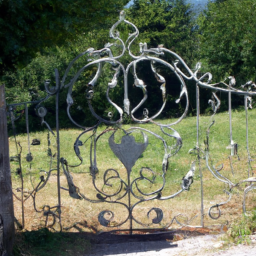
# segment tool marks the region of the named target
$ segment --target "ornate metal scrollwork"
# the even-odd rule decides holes
[[[128,212],[127,218],[124,222],[116,224],[119,226],[130,219],[130,229],[132,229],[132,221],[143,224],[133,216],[133,211],[136,206],[143,202],[153,200],[166,200],[175,197],[183,191],[188,190],[192,183],[195,169],[195,161],[188,174],[181,179],[181,189],[172,195],[166,196],[162,196],[162,191],[165,186],[165,176],[168,170],[168,166],[169,158],[178,153],[182,145],[182,139],[178,132],[172,127],[182,120],[186,115],[189,105],[187,88],[183,78],[185,76],[178,67],[178,62],[182,63],[186,67],[185,62],[176,54],[162,47],[148,49],[147,43],[139,43],[139,56],[134,55],[131,50],[131,45],[139,33],[135,25],[125,19],[125,13],[121,12],[119,21],[114,24],[110,30],[110,36],[121,43],[122,53],[115,57],[111,48],[115,45],[108,42],[102,50],[95,50],[91,48],[79,55],[70,63],[62,80],[61,87],[69,88],[67,98],[68,110],[68,115],[73,123],[79,127],[85,129],[83,134],[90,130],[94,129],[95,133],[91,138],[90,172],[97,192],[97,198],[101,201],[121,204],[127,208]],[[102,171],[97,168],[97,161],[96,144],[101,135],[97,135],[96,130],[101,122],[109,126],[114,126],[114,130],[109,137],[109,145],[114,154],[122,163],[126,169],[127,175],[127,181],[123,180],[117,170],[109,169],[104,172],[103,179],[104,187],[110,187],[113,180],[119,180],[120,187],[117,190],[110,193],[98,188],[96,184],[97,173]],[[166,105],[166,80],[155,67],[157,63],[165,66],[174,72],[181,84],[181,91],[176,103],[180,102],[181,98],[185,96],[186,102],[186,106],[183,114],[178,120],[170,124],[162,124],[154,121],[162,112]],[[91,128],[87,128],[75,122],[71,114],[70,109],[74,101],[72,97],[72,89],[81,73],[92,65],[96,65],[97,71],[94,77],[88,84],[88,88],[86,92],[86,99],[92,115],[98,120],[98,124]],[[135,164],[137,160],[147,148],[148,142],[148,134],[163,142],[164,147],[161,178],[163,184],[153,192],[145,192],[140,185],[143,180],[153,185],[156,175],[153,170],[148,166],[142,167],[140,171],[140,176],[132,180],[131,177],[132,168]],[[108,101],[115,109],[119,115],[118,121],[112,121],[112,112],[109,116],[110,120],[105,119],[97,114],[92,105],[94,90],[101,73],[103,63],[111,63],[115,72],[111,81],[107,83],[106,97]],[[148,108],[143,110],[143,118],[135,117],[135,114],[146,101],[148,97],[147,86],[137,73],[137,66],[146,61],[149,61],[153,73],[162,93],[162,106],[155,114],[150,115]],[[115,143],[115,133],[119,128],[114,125],[122,124],[124,112],[130,116],[133,121],[140,124],[151,122],[160,127],[161,132],[170,139],[174,138],[176,142],[174,145],[170,145],[163,137],[153,132],[142,127],[132,127],[128,130],[123,130],[124,134],[121,138],[121,143]],[[128,89],[128,74],[130,71],[133,75],[133,84],[142,90],[143,96],[139,103],[130,110],[130,103]],[[124,88],[124,107],[119,106],[110,99],[109,92],[117,86],[121,73],[122,73]],[[66,81],[69,71],[76,60],[86,54],[97,57],[80,69],[67,84]],[[130,34],[126,42],[121,39],[117,30],[117,26],[123,22],[134,28],[134,33]],[[100,212],[98,219],[103,226],[113,226],[114,212],[107,210]],[[152,224],[156,224],[161,222],[163,218],[163,213],[161,209],[157,208],[152,208],[147,215],[148,217],[155,213],[156,217],[152,219]],[[172,65],[159,58],[167,53],[174,55],[179,60]],[[118,60],[125,54],[126,50],[133,59],[126,67]],[[139,130],[143,138],[143,142],[137,143],[133,134]],[[77,156],[82,161],[77,139],[74,149]],[[62,161],[63,170],[66,176],[68,164]],[[119,200],[127,196],[129,204],[125,204]],[[132,203],[131,196],[138,200],[136,203]],[[195,73],[191,73],[191,80],[196,74],[197,70]],[[103,53],[107,54],[104,58],[99,56]],[[150,179],[145,173],[151,173]],[[107,129],[104,133],[110,133]],[[115,200],[109,199],[115,197]]]
[[[234,77],[229,77],[230,83],[220,82],[211,85],[212,75],[208,72],[200,76],[199,71],[202,63],[197,63],[195,70],[190,69],[182,58],[174,52],[160,45],[155,48],[148,48],[147,43],[138,43],[139,55],[133,54],[131,47],[139,33],[137,26],[125,19],[125,14],[122,10],[118,21],[110,28],[110,36],[116,43],[106,43],[103,49],[97,50],[89,48],[71,61],[62,79],[59,79],[58,70],[55,70],[56,84],[51,88],[49,79],[45,83],[46,97],[37,103],[36,112],[41,119],[41,124],[46,126],[48,130],[48,149],[47,153],[50,158],[50,167],[48,172],[41,170],[40,180],[26,198],[16,196],[22,203],[32,196],[35,210],[46,216],[46,224],[52,228],[58,222],[61,230],[61,212],[60,189],[65,189],[74,200],[85,200],[95,203],[101,202],[123,206],[127,214],[119,224],[115,219],[115,209],[105,209],[98,214],[98,222],[105,227],[118,227],[129,221],[129,228],[132,233],[133,222],[147,227],[152,225],[159,224],[163,221],[164,215],[163,210],[158,207],[153,207],[146,212],[145,217],[152,220],[150,224],[143,223],[132,213],[141,205],[150,201],[157,200],[161,201],[171,199],[190,189],[193,184],[197,162],[201,173],[200,159],[205,159],[207,168],[217,180],[230,186],[228,193],[229,199],[225,202],[219,203],[209,208],[209,216],[215,219],[221,216],[220,207],[231,199],[232,188],[239,186],[220,173],[222,167],[216,168],[210,162],[209,140],[211,127],[215,124],[214,117],[221,104],[217,92],[225,92],[229,94],[229,102],[231,106],[231,93],[245,96],[245,108],[251,107],[251,97],[256,94],[252,89],[256,85],[251,81],[242,86],[248,91],[234,89],[235,82]],[[179,152],[183,144],[180,134],[173,127],[186,117],[189,106],[188,92],[185,80],[191,80],[195,82],[197,91],[197,144],[190,152],[194,159],[188,166],[186,175],[180,177],[180,188],[166,196],[163,191],[166,186],[166,176],[170,171],[169,164],[170,158]],[[52,96],[56,95],[56,116],[58,112],[58,103],[59,91],[65,88],[68,90],[66,98],[67,106],[67,113],[70,120],[76,127],[83,129],[73,145],[74,152],[79,161],[78,165],[70,165],[66,159],[60,157],[59,128],[57,122],[55,134],[46,120],[47,110],[42,103]],[[157,67],[157,65],[164,66],[174,73],[180,84],[180,94],[174,103],[179,104],[184,98],[185,104],[184,111],[177,119],[167,124],[157,119],[166,107],[168,83]],[[84,99],[87,103],[91,113],[97,120],[92,127],[86,127],[72,116],[71,109],[75,102],[73,90],[82,72],[94,66],[97,71],[87,84],[84,90]],[[158,85],[161,98],[161,108],[153,114],[146,108],[142,109],[143,105],[148,99],[148,91],[149,83],[142,80],[137,67],[143,62],[148,62]],[[199,147],[199,87],[212,90],[212,97],[209,101],[213,112],[210,124],[207,128],[204,151]],[[88,161],[90,166],[88,172],[90,174],[95,191],[95,199],[91,199],[84,195],[73,179],[70,169],[80,166],[85,160],[81,153],[88,144],[89,154]],[[101,116],[93,105],[95,91],[105,63],[109,64],[113,74],[112,79],[105,81],[106,87],[106,99],[114,111],[108,111],[107,117]],[[132,169],[138,164],[138,159],[149,149],[150,136],[162,143],[162,163],[158,168],[157,172],[150,166],[137,166],[137,177],[134,178]],[[100,169],[97,162],[98,157],[97,144],[103,135],[107,136],[109,149],[113,152],[116,161],[120,161],[125,169],[126,178],[120,174],[120,170],[113,168]],[[37,208],[36,199],[37,192],[44,188],[51,175],[51,173],[57,171],[58,193],[58,204],[54,206],[45,205],[41,210]],[[137,104],[131,105],[129,92],[129,73],[133,79],[130,83],[142,91],[141,98]],[[123,107],[111,99],[111,91],[116,90],[122,78],[124,92]],[[66,81],[75,62],[84,55],[88,56],[89,61],[74,74],[69,81]],[[124,23],[132,28],[134,32],[130,34],[125,42],[121,38],[117,28],[120,23]],[[237,155],[236,147],[232,137],[232,129],[230,120],[230,142],[231,156]],[[133,123],[138,124],[125,130],[122,126],[125,116],[129,116]],[[178,214],[164,227],[169,227],[174,221],[182,226],[190,224],[188,219],[183,223],[177,219],[183,215]],[[67,188],[61,188],[59,178],[61,168],[67,181]],[[126,67],[121,63],[121,59],[126,53],[133,59]],[[56,136],[57,152],[53,154],[50,140],[50,136]],[[151,123],[160,129],[158,133],[145,128],[145,123]],[[141,185],[145,182],[150,189],[157,177],[161,184],[153,187],[150,192]],[[14,121],[19,117],[14,114],[14,106],[9,107],[12,124],[14,128]],[[27,162],[34,161],[28,143]],[[169,63],[161,57],[169,54],[175,61]],[[29,142],[28,110],[26,103],[25,106],[28,138]],[[116,57],[113,48],[117,45],[117,41],[121,51]],[[107,125],[106,130],[99,132],[98,128],[102,124]],[[57,161],[57,167],[52,169],[52,161],[55,156]],[[123,133],[119,138],[120,142],[116,142],[115,137],[118,132]],[[245,196],[251,190],[256,186],[250,186],[245,191]],[[89,135],[85,142],[81,139],[83,135]],[[17,147],[20,165],[21,146],[19,152]],[[20,166],[19,174],[22,179],[22,170]],[[96,183],[100,178],[102,187]],[[248,164],[251,162],[248,149]],[[49,216],[53,219],[52,224],[48,220]],[[217,207],[217,215],[212,211]],[[229,111],[231,121],[231,107]],[[248,148],[248,135],[247,137],[247,150]],[[232,165],[232,157],[229,161]],[[140,137],[139,142],[136,137]],[[205,215],[202,211],[201,216]]]
[[[73,123],[85,130],[83,134],[90,130],[94,129],[95,133],[91,138],[91,147],[90,160],[91,164],[90,171],[96,191],[98,192],[97,197],[101,202],[110,202],[120,204],[126,207],[128,214],[127,218],[121,223],[116,224],[113,226],[120,226],[130,219],[130,230],[132,230],[132,222],[134,221],[142,225],[146,225],[137,220],[133,215],[133,211],[137,205],[147,201],[156,200],[165,200],[170,199],[189,189],[193,182],[193,177],[196,170],[196,161],[200,158],[201,150],[197,145],[194,150],[196,159],[192,164],[188,172],[181,180],[181,188],[173,194],[163,197],[162,192],[165,186],[165,177],[168,170],[169,158],[178,153],[182,145],[182,139],[179,134],[173,127],[185,117],[188,111],[189,102],[186,84],[184,80],[194,80],[198,87],[207,88],[213,91],[212,98],[209,102],[213,111],[212,120],[207,132],[204,156],[208,168],[215,178],[222,182],[228,184],[231,189],[237,185],[221,174],[219,169],[210,166],[209,159],[209,140],[210,128],[215,124],[214,117],[220,106],[220,101],[217,95],[217,91],[229,93],[231,102],[231,93],[243,95],[250,106],[250,97],[256,93],[251,90],[243,91],[234,88],[235,82],[234,77],[229,77],[231,83],[227,84],[224,81],[219,83],[211,84],[212,76],[209,72],[199,77],[198,74],[201,67],[201,63],[197,63],[195,71],[191,70],[180,56],[174,52],[165,48],[161,45],[156,48],[148,48],[147,43],[139,43],[139,55],[137,56],[132,53],[131,46],[140,33],[135,25],[125,19],[125,14],[122,10],[119,20],[114,24],[110,30],[110,37],[114,39],[120,43],[122,49],[120,54],[116,57],[111,49],[115,44],[107,43],[103,49],[97,50],[90,48],[76,57],[69,65],[61,82],[61,87],[69,88],[67,98],[68,110],[68,115]],[[95,181],[97,178],[97,173],[102,171],[97,168],[97,157],[96,148],[97,142],[101,135],[97,135],[97,128],[101,123],[114,127],[114,131],[109,135],[109,145],[114,154],[122,163],[126,169],[127,175],[127,181],[123,180],[119,174],[118,170],[109,169],[104,172],[104,186],[111,187],[111,183],[114,179],[119,180],[120,185],[118,189],[110,194],[102,189],[98,188]],[[88,88],[86,92],[86,98],[91,113],[99,122],[92,127],[87,128],[75,122],[71,116],[70,109],[73,103],[72,93],[72,89],[81,73],[92,65],[96,65],[97,71],[94,77],[88,84]],[[132,180],[131,176],[132,168],[143,152],[147,150],[148,140],[147,134],[152,135],[163,143],[164,147],[161,178],[163,183],[159,188],[151,192],[146,192],[140,187],[140,183],[144,181],[150,184],[154,183],[156,176],[155,172],[148,166],[142,167],[139,173],[139,177]],[[166,105],[167,100],[166,89],[167,85],[166,80],[159,72],[156,67],[156,64],[165,66],[173,72],[181,83],[181,88],[179,97],[176,101],[177,105],[184,96],[186,104],[183,114],[175,121],[169,124],[164,124],[154,121],[162,112]],[[101,74],[103,63],[109,63],[115,72],[111,81],[107,83],[106,97],[109,103],[119,113],[119,117],[116,121],[112,121],[113,113],[108,114],[109,120],[102,117],[95,112],[91,100],[93,99],[94,89]],[[135,113],[137,113],[148,98],[147,84],[143,81],[137,73],[137,66],[143,62],[149,62],[156,80],[159,84],[159,88],[162,93],[162,106],[156,113],[152,115],[147,108],[143,109],[142,118],[135,117]],[[121,143],[115,143],[115,133],[119,129],[118,125],[122,125],[124,113],[130,116],[133,121],[139,124],[152,123],[159,127],[163,135],[168,136],[170,141],[166,141],[162,136],[140,126],[141,127],[132,127],[128,130],[123,130],[124,134],[121,138]],[[71,67],[76,60],[85,54],[96,57],[93,60],[80,69],[67,84],[65,80]],[[128,74],[130,71],[133,76],[133,82],[134,86],[142,90],[142,98],[137,105],[131,108],[128,89]],[[110,90],[116,89],[121,73],[123,78],[124,92],[123,107],[118,105],[112,101],[109,95]],[[109,210],[104,210],[99,215],[98,219],[102,226],[111,226],[114,218],[114,213]],[[134,29],[134,32],[130,34],[125,43],[121,38],[117,28],[120,23],[126,23]],[[146,213],[148,217],[154,212],[157,216],[152,220],[152,224],[156,224],[161,222],[163,218],[163,211],[158,208],[153,208]],[[125,67],[119,60],[127,51],[133,60]],[[238,154],[235,145],[232,139],[232,129],[230,133],[230,139],[231,155]],[[133,136],[135,131],[141,131],[144,143],[138,143]],[[160,58],[168,53],[177,60],[171,64]],[[227,202],[223,202],[211,207],[208,214],[213,217],[212,210],[215,206],[219,211],[219,218],[220,214],[219,207]],[[81,161],[77,138],[74,148],[76,154]],[[129,202],[125,204],[119,200],[127,196]],[[175,139],[176,143],[170,146],[171,138]],[[137,203],[133,203],[131,197],[137,199]],[[144,174],[146,172],[150,173],[150,178]],[[104,57],[100,57],[102,53],[106,53]],[[109,199],[113,197],[117,198],[115,200]],[[103,133],[109,133],[108,129]],[[230,192],[226,192],[230,195],[229,201],[231,197]],[[254,84],[250,83],[248,88]],[[63,165],[64,173],[66,167]],[[221,84],[223,87],[216,87]]]

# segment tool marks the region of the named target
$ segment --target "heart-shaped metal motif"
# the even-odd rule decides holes
[[[122,137],[120,145],[114,142],[114,137],[115,131],[109,138],[109,144],[111,149],[124,165],[126,167],[127,171],[131,171],[131,169],[135,164],[138,158],[139,158],[146,148],[148,144],[148,139],[146,135],[147,134],[142,133],[144,138],[144,143],[137,143],[132,135],[127,134]]]

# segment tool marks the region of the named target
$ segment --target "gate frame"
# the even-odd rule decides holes
[[[56,99],[56,127],[57,135],[56,139],[57,147],[57,175],[58,197],[58,205],[56,206],[60,225],[61,225],[61,208],[60,185],[60,163],[64,172],[69,180],[69,194],[76,192],[77,187],[73,184],[71,174],[63,167],[68,166],[64,159],[60,159],[59,136],[59,123],[58,119],[59,103],[59,93],[62,88],[68,88],[67,101],[69,119],[78,127],[82,128],[87,132],[98,126],[87,128],[81,126],[75,123],[72,119],[69,110],[73,103],[72,94],[72,88],[79,76],[81,72],[91,65],[99,65],[97,73],[93,79],[88,83],[87,98],[88,104],[93,96],[93,88],[100,74],[101,68],[100,66],[102,62],[117,63],[121,66],[125,75],[124,88],[125,88],[124,99],[124,110],[113,103],[111,103],[118,111],[120,115],[120,121],[112,122],[99,117],[94,111],[91,105],[89,105],[92,114],[98,119],[99,123],[104,123],[109,126],[116,124],[122,123],[122,116],[130,113],[134,121],[140,124],[152,121],[156,116],[149,118],[146,112],[143,120],[139,120],[132,116],[135,111],[143,104],[147,96],[146,86],[142,80],[137,77],[136,70],[136,64],[141,61],[148,60],[155,61],[168,67],[175,73],[180,80],[183,86],[179,101],[184,93],[187,97],[187,92],[184,80],[191,80],[195,82],[196,86],[197,114],[197,141],[195,149],[199,166],[199,170],[201,182],[201,226],[204,227],[203,182],[203,176],[201,168],[200,159],[199,130],[200,102],[199,96],[200,94],[200,88],[204,88],[212,90],[215,99],[212,103],[213,113],[213,117],[216,113],[219,105],[215,105],[216,100],[218,104],[218,98],[214,92],[219,91],[224,92],[229,94],[230,139],[231,157],[235,154],[235,145],[232,139],[231,108],[231,93],[244,95],[245,99],[245,108],[247,112],[248,99],[252,96],[256,95],[256,92],[251,90],[243,91],[234,88],[233,77],[229,77],[230,81],[229,85],[223,82],[211,84],[212,75],[208,72],[198,77],[201,64],[197,63],[196,70],[193,72],[179,55],[161,46],[154,48],[148,49],[146,43],[139,43],[141,56],[133,56],[130,52],[129,48],[131,44],[138,35],[138,30],[134,25],[125,19],[124,12],[121,12],[119,21],[114,24],[110,31],[111,37],[119,41],[123,43],[123,54],[126,50],[125,45],[119,37],[115,30],[119,23],[124,22],[134,27],[135,33],[128,37],[132,39],[128,46],[128,50],[133,59],[126,69],[118,61],[121,55],[116,57],[112,56],[110,48],[113,45],[107,44],[102,50],[95,50],[91,48],[77,56],[69,65],[61,81],[59,77],[58,70],[55,68],[55,76],[56,80],[55,88],[50,86],[50,81],[45,81],[45,87],[49,97],[55,95]],[[132,66],[134,69],[134,85],[142,89],[144,96],[143,100],[131,112],[128,94],[128,85],[127,74]],[[65,84],[65,79],[72,65],[77,59],[85,54],[92,56],[100,56],[101,51],[110,54],[107,58],[97,58],[79,70],[69,83]],[[210,166],[209,161],[209,146],[207,141],[205,152],[207,167],[214,177],[220,181],[226,183],[231,189],[237,186],[220,174],[218,170]],[[151,200],[156,199],[165,200],[175,196],[185,190],[188,190],[194,174],[194,168],[193,165],[187,174],[182,180],[182,189],[174,195],[163,198],[158,195]],[[156,57],[149,56],[153,53],[157,55],[168,53],[178,59],[172,65]],[[153,66],[152,70],[157,78],[162,84],[160,88],[163,94],[163,106],[162,111],[165,105],[166,98],[165,95],[165,81]],[[37,106],[38,116],[42,118],[42,123],[48,124],[43,119],[46,114],[46,109],[40,105],[44,99]],[[116,86],[119,73],[119,69],[117,69],[112,80],[108,85],[108,90],[112,89]],[[133,218],[132,213],[133,208],[130,204],[126,206],[129,210],[130,234],[133,230],[132,225]],[[98,218],[102,226],[108,225],[104,218],[106,211],[102,211]],[[159,223],[161,220],[161,213],[157,208],[152,208],[157,215],[154,223]],[[75,153],[79,158],[79,141],[77,137],[74,147]],[[128,196],[130,196],[130,191],[133,187],[130,183],[129,172],[131,168],[126,168],[128,173]],[[172,156],[167,154],[163,160],[163,169],[167,170],[168,157]],[[97,170],[97,164],[91,165],[90,170],[92,176],[96,174]],[[219,206],[227,202],[216,204],[209,209],[209,216],[211,217],[211,211],[216,207],[220,214]],[[171,126],[181,121],[186,115],[186,110],[180,119],[175,123],[168,125],[163,125],[174,131]],[[97,196],[99,200],[107,202],[104,193],[100,192]],[[183,66],[188,73],[187,76],[178,66],[178,64]],[[176,139],[178,143],[181,138],[175,135],[166,134]],[[209,127],[207,131],[207,138],[209,138],[210,129],[214,122]],[[215,87],[221,84],[228,88]],[[242,88],[250,85],[248,81]],[[247,135],[247,149],[248,147],[248,133]],[[132,163],[125,163],[130,167]],[[24,103],[27,111],[27,103]],[[115,155],[123,162],[117,154]],[[255,187],[249,189],[245,194]],[[94,156],[90,156],[92,160]],[[116,151],[111,148],[113,152]],[[83,196],[84,199],[89,200]],[[228,195],[232,194],[228,192]]]
[[[9,146],[7,124],[7,117],[5,95],[5,85],[1,85],[0,88],[0,256],[5,256],[12,255],[12,251],[14,240],[14,236],[15,232],[14,227],[14,215],[13,200],[12,189],[11,176],[9,156]]]

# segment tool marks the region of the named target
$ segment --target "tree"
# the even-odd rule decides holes
[[[6,99],[7,103],[16,103],[43,99],[46,95],[44,83],[49,78],[54,85],[55,77],[54,69],[58,68],[61,77],[63,76],[70,62],[73,59],[82,52],[91,47],[96,49],[100,49],[104,47],[104,43],[108,42],[109,38],[109,31],[105,29],[92,30],[88,35],[82,34],[76,37],[73,41],[61,46],[46,47],[44,50],[44,54],[37,53],[35,58],[24,68],[13,71],[6,71],[2,77],[2,82],[6,84],[7,88],[6,93]],[[91,79],[95,71],[95,67],[92,68],[83,72],[74,86],[72,94],[76,100],[73,109],[83,107],[83,111],[74,111],[74,116],[78,115],[84,117],[84,122],[89,126],[91,117],[90,115],[84,115],[84,112],[89,112],[88,106],[85,101],[85,86]],[[105,92],[102,92],[106,82],[102,81],[104,78],[110,81],[112,77],[106,77],[106,70],[104,67],[103,72],[103,78],[100,79],[101,81],[95,90],[94,99],[99,101],[96,107],[96,111],[105,111],[104,98]],[[67,89],[60,95],[60,121],[61,127],[68,127],[72,124],[66,116],[66,99]],[[73,68],[72,67],[66,81],[69,81],[78,70],[88,62],[89,56],[86,55],[76,61]],[[55,108],[55,98],[53,96],[45,103],[48,110]],[[17,129],[18,132],[25,132],[25,120],[22,118]],[[40,123],[37,117],[31,128],[32,130],[36,130],[40,129]],[[54,115],[48,115],[47,118],[53,128],[55,124]],[[30,110],[32,115],[35,115],[33,105]],[[118,19],[118,14],[116,18]]]
[[[169,49],[177,53],[186,61],[189,66],[193,66],[198,58],[197,55],[198,50],[197,33],[195,26],[194,14],[192,13],[191,6],[183,0],[153,1],[150,2],[146,0],[135,0],[133,6],[127,11],[127,19],[131,20],[138,28],[140,32],[139,39],[135,41],[135,45],[139,42],[146,42],[149,48],[163,44],[165,48]],[[176,116],[179,112],[183,110],[183,102],[177,105],[174,100],[179,97],[180,89],[180,83],[175,74],[167,68],[160,66],[159,69],[167,82],[167,89],[168,97],[166,109],[169,109],[162,117]],[[149,94],[147,103],[142,107],[146,107],[154,112],[159,108],[159,104],[161,104],[161,95],[159,95],[159,91],[158,84],[154,84],[155,79],[150,69],[150,66],[145,64],[142,68],[140,73],[146,84],[150,84],[152,90]],[[176,60],[166,53],[163,58],[168,62],[171,63]],[[136,92],[131,98],[136,101]],[[192,106],[194,100],[192,98]],[[193,89],[195,87],[189,86]]]
[[[187,4],[186,1],[182,0],[154,1],[140,0],[135,0],[134,3],[128,11],[127,17],[137,26],[140,32],[140,39],[148,43],[149,47],[157,47],[158,44],[164,44],[164,47],[173,50],[185,58],[191,64],[195,58],[194,54],[196,48],[195,37],[196,31],[194,30],[193,15],[190,4]]]
[[[81,33],[87,33],[92,29],[99,28],[106,24],[122,9],[125,4],[129,2],[128,0],[99,0],[95,1],[91,0],[79,0],[75,1],[71,0],[43,0],[39,1],[29,0],[0,0],[0,76],[3,74],[4,70],[8,71],[17,67],[22,67],[28,64],[37,52],[42,52],[46,46],[60,45],[69,40],[73,40],[75,36]]]
[[[235,76],[238,84],[243,83],[248,80],[255,80],[256,66],[255,68],[256,58],[256,26],[255,28],[256,18],[255,14],[256,10],[256,0],[246,0],[242,1],[236,0],[227,0],[225,1],[217,1],[217,3],[209,3],[208,8],[203,14],[199,16],[198,23],[200,27],[200,50],[201,58],[206,70],[213,73],[213,78],[217,81],[221,80],[230,75]]]
[[[179,53],[190,65],[194,60],[194,49],[196,49],[194,24],[192,20],[192,15],[189,9],[189,5],[184,4],[182,0],[160,1],[156,1],[152,4],[145,0],[137,0],[126,12],[126,18],[137,26],[140,32],[138,39],[133,43],[132,52],[139,51],[138,42],[147,42],[149,47],[157,47],[158,43]],[[6,72],[2,80],[8,85],[7,98],[8,103],[30,100],[37,95],[41,99],[40,89],[44,90],[44,80],[49,79],[54,80],[54,68],[58,68],[62,77],[70,61],[80,53],[91,47],[98,49],[103,48],[105,43],[109,41],[113,44],[113,40],[109,38],[109,29],[119,18],[118,13],[109,25],[108,22],[102,29],[96,28],[86,35],[81,34],[75,39],[60,47],[49,47],[44,51],[48,54],[43,55],[38,52],[37,56],[27,67],[16,72]],[[111,81],[113,76],[113,70],[109,69],[109,64],[103,64],[103,73],[97,84],[94,88],[94,95],[93,99],[96,113],[98,113],[102,116],[108,115],[108,111],[115,111],[106,100],[104,102],[107,83]],[[148,107],[153,112],[157,110],[162,101],[162,95],[157,82],[148,63],[141,65],[142,69],[140,73],[151,91],[148,98],[153,97],[142,107]],[[74,86],[72,94],[76,100],[72,107],[75,111],[74,115],[78,114],[81,120],[82,113],[76,110],[78,108],[86,112],[88,107],[85,99],[85,86],[94,72],[93,68],[83,72]],[[171,96],[168,100],[174,104],[174,107],[170,106],[166,107],[172,112],[167,113],[169,116],[177,113],[177,107],[181,110],[181,106],[174,103],[180,92],[180,83],[169,69],[165,69],[162,73],[167,80],[167,85],[171,85],[167,89]],[[123,104],[123,96],[122,76],[116,89],[111,91],[111,99],[121,107]],[[140,89],[132,87],[133,78],[131,73],[129,79],[130,83],[129,96],[132,102],[133,106],[140,100]],[[134,32],[133,28],[125,24],[120,24],[116,29],[120,31],[120,35],[125,42],[129,33]],[[87,63],[86,59],[79,60],[75,62],[75,68],[79,69]],[[127,54],[121,59],[122,63],[127,63],[131,61],[131,57]],[[89,126],[91,116],[86,114],[83,120]],[[66,101],[66,93],[61,100],[64,106],[59,109],[65,109]],[[67,126],[67,118],[65,118],[65,123],[61,123],[62,128]],[[121,47],[113,47],[112,50],[120,51]],[[171,63],[172,59],[165,55],[166,60]],[[27,92],[33,90],[33,96]],[[137,115],[141,115],[141,108]]]

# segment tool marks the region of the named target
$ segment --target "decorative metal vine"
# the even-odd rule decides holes
[[[210,160],[209,146],[210,130],[215,123],[214,117],[221,104],[217,92],[226,92],[229,96],[230,140],[230,163],[232,171],[232,157],[237,155],[237,145],[232,138],[231,94],[244,95],[245,103],[247,134],[248,170],[248,179],[242,182],[255,182],[256,178],[250,178],[251,160],[248,143],[248,125],[247,108],[251,108],[252,96],[256,95],[254,83],[250,81],[241,87],[246,90],[235,89],[235,77],[229,77],[229,85],[223,81],[211,85],[212,76],[209,72],[199,76],[200,63],[196,64],[196,69],[192,71],[178,54],[161,46],[147,49],[147,43],[139,43],[139,55],[133,55],[131,47],[139,33],[137,27],[126,19],[124,11],[121,11],[119,20],[110,28],[110,37],[121,46],[121,54],[115,56],[111,48],[117,44],[107,43],[103,49],[97,50],[90,48],[71,61],[62,79],[60,81],[58,70],[55,70],[56,83],[54,88],[50,86],[50,81],[45,82],[47,97],[37,102],[31,102],[36,104],[36,113],[48,130],[48,155],[51,160],[49,169],[46,174],[41,176],[37,185],[24,198],[23,182],[21,190],[21,196],[14,195],[22,204],[23,217],[22,226],[24,226],[24,202],[32,196],[35,210],[43,213],[46,217],[45,223],[53,227],[58,221],[60,230],[62,229],[61,220],[61,203],[60,188],[68,191],[70,196],[75,199],[82,199],[97,203],[103,202],[122,205],[127,211],[126,217],[121,223],[113,222],[115,215],[111,210],[104,210],[99,213],[98,220],[101,225],[107,227],[118,227],[129,221],[129,232],[133,231],[133,221],[144,226],[150,226],[139,221],[133,214],[135,208],[142,203],[154,200],[166,200],[176,197],[184,191],[188,191],[193,182],[196,169],[196,163],[198,163],[201,180],[201,223],[203,227],[203,183],[200,159],[205,158],[207,168],[215,178],[229,186],[225,192],[229,195],[228,201],[216,204],[209,209],[209,217],[218,219],[221,215],[220,207],[231,199],[233,188],[240,185],[234,183],[220,173],[221,168],[217,168],[211,165]],[[66,159],[62,158],[59,145],[59,127],[58,118],[59,94],[64,88],[68,88],[67,99],[67,113],[70,120],[78,127],[83,129],[82,133],[78,136],[74,144],[74,151],[81,164],[83,160],[79,147],[83,145],[80,139],[83,134],[93,132],[87,141],[90,142],[90,172],[97,197],[96,201],[86,197],[75,184],[69,170],[70,166]],[[165,176],[168,171],[169,159],[180,151],[182,144],[182,139],[179,133],[173,127],[186,117],[189,106],[188,93],[185,80],[192,80],[196,83],[197,101],[197,142],[195,148],[190,151],[195,153],[195,158],[184,177],[180,179],[181,187],[175,193],[165,196],[161,195],[166,184]],[[142,190],[139,183],[146,181],[150,184],[154,183],[156,175],[150,166],[141,167],[138,178],[131,179],[133,167],[138,159],[147,149],[150,135],[163,142],[164,149],[161,170],[161,177],[162,183],[159,188],[149,193]],[[180,97],[175,102],[179,103],[182,97],[185,98],[186,103],[183,114],[174,122],[166,124],[154,120],[161,114],[167,103],[166,80],[159,72],[156,67],[157,63],[163,65],[172,71],[181,83]],[[97,66],[97,72],[86,87],[86,98],[91,114],[98,120],[93,127],[86,127],[74,120],[71,110],[74,100],[72,94],[74,86],[83,71],[93,66]],[[162,94],[162,106],[156,114],[150,116],[148,109],[144,109],[142,118],[134,117],[148,97],[147,86],[137,72],[137,66],[143,62],[149,62]],[[94,91],[104,63],[109,63],[112,67],[114,74],[112,80],[107,82],[106,97],[109,103],[117,112],[119,116],[116,122],[112,120],[113,112],[108,114],[109,119],[104,118],[97,114],[93,107],[92,102]],[[127,177],[124,181],[118,171],[114,169],[99,170],[97,163],[97,143],[103,134],[109,134],[108,144],[110,148],[126,169]],[[206,132],[205,149],[202,154],[199,139],[199,129],[200,101],[199,88],[206,88],[212,90],[212,99],[208,101],[212,108],[211,122]],[[37,192],[44,188],[52,172],[57,172],[58,204],[54,206],[45,205],[42,210],[37,209],[36,200]],[[9,106],[9,110],[14,136],[16,136],[15,127],[15,121],[25,113],[28,138],[28,150],[26,161],[29,162],[33,161],[33,156],[30,150],[30,144],[28,114],[28,106],[29,102],[18,104],[24,106],[24,110],[18,116],[15,112],[15,104]],[[48,110],[42,104],[54,94],[56,98],[56,135],[45,119]],[[131,71],[133,78],[133,84],[142,90],[143,96],[137,105],[131,109],[128,88],[128,75]],[[125,130],[120,126],[127,115],[137,124],[152,123],[160,128],[162,135],[157,134],[141,126],[135,126]],[[111,90],[115,89],[122,76],[123,80],[124,92],[123,107],[114,102],[109,95]],[[70,71],[77,60],[84,55],[90,56],[92,60],[86,64],[74,75],[70,81],[66,81]],[[116,191],[109,193],[98,187],[96,181],[98,172],[104,172],[103,177],[104,186],[111,186],[111,182],[118,181],[120,185]],[[125,42],[121,38],[117,28],[120,23],[126,23],[135,31],[130,34]],[[163,212],[161,208],[154,207],[147,212],[148,218],[152,211],[156,215],[152,220],[152,224],[159,224],[163,218]],[[22,149],[20,144],[16,141],[18,167],[17,171],[22,181],[21,153]],[[53,153],[51,146],[51,136],[56,139],[57,150],[56,154],[57,168],[52,168]],[[68,188],[61,188],[60,183],[60,173],[62,169],[67,181]],[[126,67],[119,61],[127,52],[132,60]],[[168,54],[177,60],[172,63],[167,62],[160,57]],[[114,141],[117,130],[124,132],[119,144]],[[137,131],[142,135],[143,142],[136,142],[134,135]],[[97,129],[102,124],[108,125],[105,131],[98,133]],[[251,185],[245,189],[245,203],[247,193],[256,187],[256,185]],[[186,225],[179,222],[176,217],[166,225],[168,227],[175,221],[181,225]],[[53,223],[48,223],[48,216],[53,216]],[[151,173],[151,178],[146,177],[145,172]],[[218,211],[216,216],[212,212],[216,207]],[[132,203],[132,197],[136,199],[136,203]],[[165,141],[164,136],[168,136],[169,140]],[[127,198],[127,203],[124,203],[123,198]],[[106,219],[106,215],[112,217]],[[171,144],[174,138],[175,143]]]

